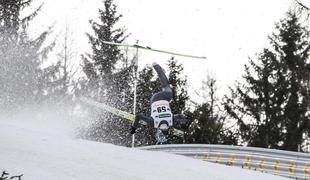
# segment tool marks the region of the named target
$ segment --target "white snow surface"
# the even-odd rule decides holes
[[[260,180],[283,180],[287,178],[246,170],[240,168],[221,165],[162,152],[157,152],[145,151],[137,149],[122,147],[104,143],[94,142],[71,138],[67,133],[59,133],[59,129],[54,126],[40,126],[32,124],[0,120],[0,173],[5,170],[12,175],[16,175],[23,174],[22,180],[108,180],[200,180],[239,180],[243,179]]]

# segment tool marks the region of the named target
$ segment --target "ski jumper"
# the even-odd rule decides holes
[[[161,83],[162,89],[162,91],[157,93],[153,94],[151,98],[151,117],[146,116],[140,113],[136,114],[136,117],[132,125],[132,126],[135,130],[138,126],[140,120],[142,120],[147,123],[150,127],[158,128],[163,124],[165,124],[170,127],[174,125],[177,120],[181,123],[185,122],[185,118],[184,116],[179,114],[175,115],[172,114],[171,109],[169,103],[173,97],[173,93],[168,81],[167,77],[162,69],[158,64],[154,64],[153,66],[159,77]]]

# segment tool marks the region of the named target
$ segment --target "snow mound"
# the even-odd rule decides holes
[[[242,179],[261,180],[284,180],[285,178],[242,169],[215,164],[193,159],[186,157],[159,152],[154,152],[116,146],[109,144],[73,139],[61,133],[54,133],[50,128],[47,132],[44,128],[39,128],[27,126],[17,123],[0,121],[0,173],[5,170],[12,175],[16,175],[23,174],[22,180],[83,180],[87,179],[118,180],[122,179],[131,180],[198,180],[238,180]]]

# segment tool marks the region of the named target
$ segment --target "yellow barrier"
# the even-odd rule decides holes
[[[304,168],[304,176],[309,177],[310,175],[310,163],[307,163]]]
[[[237,158],[237,156],[234,152],[230,157],[229,161],[228,161],[227,165],[234,166],[234,164]]]
[[[295,175],[296,162],[292,160],[291,160],[288,167],[288,173],[289,177],[291,177]]]
[[[245,161],[244,159],[243,166],[242,167],[246,169],[250,169],[251,163],[250,165],[251,161],[251,156],[247,155],[246,157],[245,155]]]
[[[218,163],[223,163],[230,166],[234,166],[237,160],[238,160],[238,155],[235,153],[228,154],[229,158],[226,159],[221,162],[223,155],[219,152],[218,151],[215,155],[214,160],[213,162]],[[294,160],[290,160],[292,161],[287,162],[286,169],[287,167],[287,173],[288,177],[295,177],[296,175],[297,162]],[[255,163],[257,165],[255,169],[255,170],[259,171],[264,172],[266,171],[265,167],[266,161],[266,157],[264,156],[259,156]],[[247,169],[251,169],[252,156],[250,155],[244,155],[244,160],[242,164],[242,168]],[[281,160],[279,159],[274,159],[273,162],[272,170],[274,174],[279,175],[280,173],[280,168]],[[306,163],[303,170],[303,175],[305,178],[310,177],[310,163]],[[213,158],[210,158],[210,153],[206,152],[204,153],[203,154],[203,160],[208,161],[212,161]],[[243,156],[239,157],[239,158],[243,158],[241,157]]]
[[[219,163],[219,160],[220,162],[222,155],[221,157],[221,153],[217,153],[216,156],[215,163]]]
[[[279,173],[279,168],[281,161],[279,159],[275,159],[275,163],[273,167],[273,170],[274,174],[278,175]]]
[[[194,158],[200,158],[206,161],[224,164],[232,166],[238,166],[244,168],[277,175],[297,179],[306,179],[310,180],[310,154],[293,152],[279,150],[250,147],[245,147],[221,145],[203,145],[197,144],[195,145],[186,144],[182,145],[176,145],[154,146],[144,147],[140,149],[148,150],[165,151],[181,155],[190,156]]]
[[[209,154],[206,152],[205,151],[203,158],[203,160],[207,161],[209,157]]]
[[[264,172],[265,166],[264,168],[265,158],[264,156],[260,156],[259,159],[257,170],[262,171],[260,172]]]

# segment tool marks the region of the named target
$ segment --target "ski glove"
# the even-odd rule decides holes
[[[131,129],[130,134],[135,134],[136,130],[136,128],[132,126],[131,125]]]

